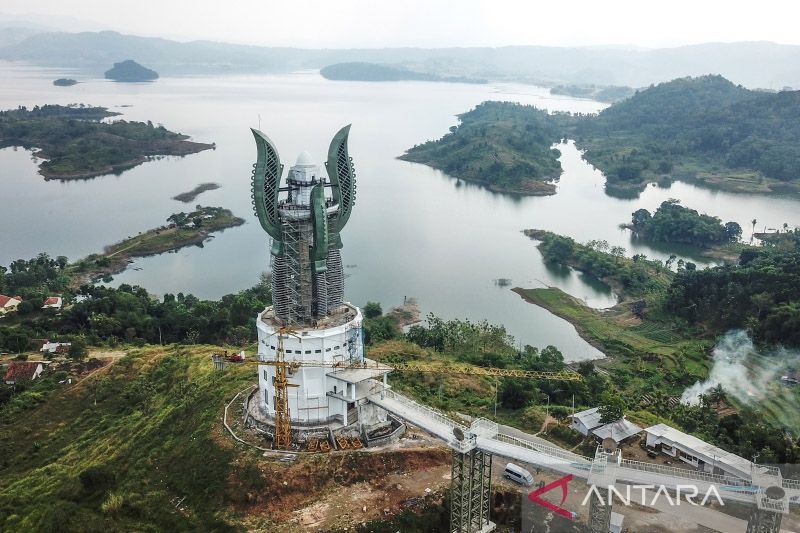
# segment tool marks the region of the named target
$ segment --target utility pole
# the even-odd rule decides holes
[[[495,394],[494,411],[494,415],[495,421],[497,417],[497,413],[498,393],[498,389],[499,381],[496,377],[495,380]]]
[[[545,418],[544,425],[544,432],[545,436],[547,434],[547,430],[549,418],[549,410],[550,396],[551,395],[547,394],[546,416]]]

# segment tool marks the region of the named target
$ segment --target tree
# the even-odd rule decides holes
[[[29,337],[25,334],[15,328],[5,334],[5,339],[4,343],[6,348],[11,351],[16,353],[20,353],[27,350],[29,346]]]
[[[563,354],[555,347],[551,345],[549,345],[540,351],[538,356],[539,370],[546,371],[557,372],[563,370],[565,367]]]
[[[381,304],[377,302],[367,302],[363,309],[364,316],[368,319],[377,318],[383,314]]]
[[[500,404],[509,409],[518,409],[525,406],[534,399],[536,388],[528,381],[520,379],[505,379],[499,393]]]
[[[602,396],[601,400],[603,403],[599,408],[599,412],[601,415],[600,422],[604,424],[616,421],[620,419],[624,416],[625,404],[621,397],[615,394],[606,392]]]
[[[17,306],[17,310],[20,315],[24,315],[31,314],[35,309],[34,304],[29,300],[24,300]]]
[[[632,225],[635,227],[641,227],[646,225],[650,221],[652,217],[650,213],[647,209],[642,208],[632,213]]]
[[[83,360],[88,354],[87,344],[85,338],[81,337],[75,337],[71,342],[68,353],[68,357],[73,360],[78,361]]]
[[[721,403],[726,400],[727,396],[725,391],[721,384],[719,384],[708,391],[708,400],[712,403],[718,408]]]
[[[365,342],[370,343],[377,341],[388,340],[397,337],[400,333],[396,322],[389,317],[383,316],[365,320],[364,325],[364,332]]]
[[[737,223],[732,221],[726,223],[724,227],[726,236],[729,242],[733,242],[737,241],[741,238],[742,232],[741,226]]]
[[[545,259],[551,262],[565,264],[571,257],[574,251],[574,242],[571,238],[554,235],[545,246]]]
[[[56,258],[56,262],[61,270],[63,270],[68,264],[68,258],[65,256],[59,256]]]

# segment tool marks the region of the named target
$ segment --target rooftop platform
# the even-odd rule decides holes
[[[346,368],[339,370],[333,370],[325,375],[335,378],[345,382],[354,384],[363,382],[370,379],[375,379],[391,372],[393,369],[390,367],[382,365],[374,361],[366,360],[367,368]]]
[[[331,311],[328,315],[317,320],[313,324],[305,325],[298,325],[292,326],[298,335],[303,335],[303,332],[313,332],[345,325],[358,317],[359,313],[356,307],[348,303],[344,303],[339,307]],[[276,330],[284,325],[275,316],[273,307],[269,306],[260,315],[261,322]]]

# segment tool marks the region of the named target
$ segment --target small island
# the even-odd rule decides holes
[[[349,81],[424,81],[439,82],[485,84],[489,80],[478,78],[472,78],[464,76],[447,76],[410,70],[402,65],[393,65],[362,62],[336,63],[325,67],[320,70],[320,74],[328,80]]]
[[[160,125],[156,126],[151,122],[117,121],[108,123],[101,120],[120,114],[101,107],[93,107],[81,105],[68,106],[54,105],[35,106],[31,110],[23,106],[13,110],[0,111],[0,147],[19,146],[38,149],[35,155],[43,160],[39,166],[39,173],[48,179],[84,179],[129,169],[149,160],[152,156],[171,155],[182,156],[213,148],[215,145],[188,141],[188,136],[172,132]]]
[[[147,68],[132,60],[126,60],[115,64],[112,68],[105,72],[105,78],[115,81],[122,82],[138,82],[153,81],[159,78],[158,72]]]
[[[190,191],[184,192],[172,197],[172,199],[185,203],[188,203],[193,201],[201,194],[206,191],[219,189],[221,186],[216,183],[203,183],[198,185]]]
[[[495,102],[484,102],[472,110],[459,116],[460,125],[451,127],[449,133],[439,139],[415,146],[399,157],[402,160],[421,163],[443,171],[452,176],[483,185],[491,191],[526,195],[551,195],[556,193],[556,185],[552,182],[558,179],[562,171],[559,160],[560,152],[551,146],[560,140],[559,129],[546,111],[518,104]]]
[[[78,83],[77,80],[66,78],[60,78],[53,81],[53,85],[55,86],[59,86],[63,87],[72,86]]]
[[[662,203],[652,215],[647,209],[640,209],[633,213],[631,223],[622,225],[638,236],[646,240],[661,242],[687,244],[699,247],[708,247],[736,242],[742,237],[742,228],[738,223],[734,222],[723,223],[718,217],[698,213],[697,211],[680,205],[679,200],[667,200]]]
[[[76,287],[89,282],[108,278],[125,270],[133,258],[150,256],[173,251],[189,246],[202,246],[212,233],[244,224],[245,220],[235,216],[230,210],[219,207],[209,207],[197,206],[194,211],[176,213],[167,218],[167,225],[150,230],[107,247],[102,253],[91,255],[69,266],[69,273],[72,277],[72,285]]]

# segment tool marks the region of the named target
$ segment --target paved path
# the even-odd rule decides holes
[[[677,486],[694,485],[700,494],[706,494],[712,487],[718,491],[723,499],[754,504],[754,488],[750,480],[718,476],[672,467],[622,459],[618,462],[612,458],[606,465],[557,446],[545,440],[510,427],[479,419],[474,421],[470,427],[456,422],[436,410],[418,403],[391,390],[387,390],[382,393],[371,396],[370,401],[401,418],[425,430],[453,446],[458,446],[455,435],[459,433],[468,434],[475,433],[477,448],[495,454],[580,478],[589,479],[599,486],[606,486],[607,482],[622,482],[635,485],[662,485],[673,491]],[[800,485],[783,483],[789,497],[800,498]]]

